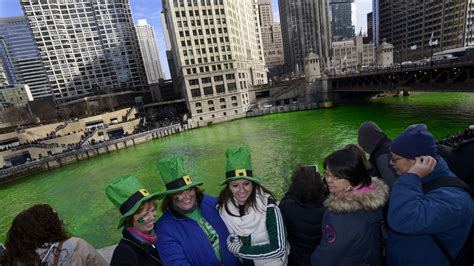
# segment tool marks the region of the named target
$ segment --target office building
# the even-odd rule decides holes
[[[146,77],[128,0],[114,1],[80,1],[68,0],[54,1],[20,0],[21,5],[30,25],[47,73],[55,99],[63,101],[68,101],[90,95],[99,95],[127,91],[139,91],[145,89],[147,85]]]
[[[25,107],[29,101],[34,101],[28,85],[17,85],[0,85],[0,111],[6,108],[13,107]]]
[[[141,53],[145,68],[148,84],[152,84],[157,83],[159,79],[164,79],[161,64],[159,59],[158,50],[155,33],[153,28],[147,23],[146,19],[138,20],[138,24],[136,28]]]
[[[3,60],[4,70],[8,78],[10,84],[28,84],[34,99],[38,99],[52,96],[51,89],[42,60],[40,56],[32,33],[28,25],[28,20],[24,17],[20,16],[16,17],[0,18],[0,55]]]
[[[379,1],[381,0],[372,0],[372,40],[374,44],[375,48],[376,47],[380,44],[381,41],[379,37],[379,25],[380,21],[379,16]]]
[[[304,69],[304,58],[312,51],[321,58],[321,67],[324,71],[329,54],[331,37],[329,29],[328,6],[326,0],[307,0],[295,1],[279,0],[280,20],[282,31],[286,71],[296,74],[302,73]]]
[[[379,27],[380,38],[394,45],[394,62],[411,61],[430,57],[432,52],[434,52],[463,46],[467,43],[465,37],[468,13],[468,1],[423,1],[401,0],[400,1],[380,0],[379,7],[380,29]]]
[[[177,82],[181,83],[193,121],[203,121],[222,120],[234,116],[243,116],[249,105],[249,89],[254,86],[265,84],[267,80],[262,49],[257,4],[257,0],[211,0],[194,1],[180,0],[167,1],[163,0],[163,9],[167,30],[171,44],[171,51],[176,70]]]
[[[367,36],[370,41],[374,43],[373,24],[373,13],[371,12],[367,14]]]
[[[283,45],[281,33],[281,28],[280,23],[274,22],[272,7],[272,0],[258,0],[259,18],[260,24],[263,49],[264,54],[265,64],[267,68],[271,68],[277,66],[283,65],[284,63]]]
[[[330,72],[335,73],[350,73],[357,72],[367,67],[375,65],[376,56],[374,47],[373,43],[363,43],[363,36],[359,35],[350,40],[340,41],[336,42],[332,42],[332,52],[331,65]]]
[[[329,9],[331,21],[331,27],[332,41],[339,41],[354,38],[355,34],[354,26],[352,24],[352,4],[355,0],[329,0]]]
[[[474,44],[474,0],[468,0],[467,9],[467,18],[465,34],[464,33],[465,41],[465,46],[473,46]]]

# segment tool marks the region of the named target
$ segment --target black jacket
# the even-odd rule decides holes
[[[131,266],[164,265],[161,261],[159,254],[157,250],[153,245],[142,243],[130,234],[131,233],[124,229],[122,232],[123,237],[114,251],[110,265],[113,266]]]
[[[287,237],[291,248],[288,263],[289,266],[302,265],[310,265],[310,256],[311,254],[319,244],[321,239],[321,223],[325,208],[323,205],[323,199],[319,202],[306,204],[299,202],[295,196],[289,192],[287,192],[279,205],[287,231]]]

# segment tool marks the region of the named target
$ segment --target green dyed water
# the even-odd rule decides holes
[[[224,177],[225,160],[224,149],[230,146],[246,146],[252,150],[254,172],[264,178],[264,185],[281,197],[287,188],[287,180],[296,164],[312,164],[316,162],[321,166],[322,159],[333,151],[357,140],[357,129],[363,121],[371,120],[376,122],[393,138],[407,126],[414,123],[425,123],[438,139],[456,132],[474,123],[474,93],[415,93],[408,97],[399,97],[375,100],[342,106],[327,110],[317,110],[279,114],[240,120],[189,131],[134,147],[76,163],[71,165],[23,179],[0,188],[0,242],[4,242],[6,234],[13,218],[22,210],[39,203],[47,203],[53,206],[64,220],[68,230],[73,234],[82,237],[98,248],[118,243],[121,231],[116,229],[118,223],[119,212],[106,197],[104,191],[106,185],[119,175],[134,175],[151,191],[162,190],[164,186],[156,173],[155,162],[159,159],[169,155],[182,155],[185,159],[185,163],[191,177],[204,181],[204,187],[207,193],[217,195],[220,189],[219,183]]]

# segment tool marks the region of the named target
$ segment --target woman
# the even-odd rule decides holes
[[[371,178],[362,157],[357,149],[348,148],[332,152],[323,162],[324,170],[324,176],[327,182],[330,194],[329,198],[325,202],[326,210],[323,217],[322,228],[322,240],[311,256],[311,265],[380,265],[380,233],[381,227],[380,222],[383,218],[382,209],[387,200],[388,194],[388,188],[383,181],[376,178]]]
[[[158,161],[158,169],[167,191],[162,194],[166,195],[161,207],[163,214],[156,224],[157,235],[159,236],[158,249],[165,265],[206,265],[224,266],[240,265],[238,259],[229,252],[226,245],[226,240],[229,233],[216,209],[217,199],[213,197],[203,194],[202,190],[197,187],[203,184],[202,182],[195,182],[185,171],[182,157],[172,156]]]
[[[291,250],[289,257],[288,265],[292,266],[305,265],[310,265],[310,258],[311,254],[321,241],[321,224],[325,208],[323,204],[325,197],[324,193],[325,189],[322,179],[315,166],[297,166],[292,176],[292,182],[288,191],[279,204],[287,232]]]
[[[65,231],[62,221],[52,207],[46,204],[38,204],[18,214],[14,219],[11,227],[7,234],[6,246],[6,251],[0,265],[100,265],[108,265],[104,258],[89,244],[81,238],[72,237]]]
[[[274,198],[270,192],[260,185],[261,177],[253,177],[250,152],[244,148],[228,148],[226,151],[227,162],[226,167],[226,180],[221,183],[226,185],[219,195],[219,203],[218,207],[220,215],[233,235],[227,239],[227,243],[229,250],[237,256],[243,259],[244,265],[286,265],[288,257],[288,248],[282,216]]]
[[[111,266],[120,265],[163,265],[159,254],[156,249],[157,239],[154,228],[157,204],[155,200],[161,196],[159,193],[150,194],[134,176],[124,176],[118,178],[106,188],[106,194],[110,201],[120,210],[121,216],[118,227],[119,229],[123,227],[121,240],[114,251],[111,262]]]

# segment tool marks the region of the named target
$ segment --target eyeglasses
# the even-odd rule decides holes
[[[326,180],[330,177],[335,180],[343,179],[340,177],[338,177],[330,173],[326,170],[323,172],[323,176]]]
[[[398,161],[399,160],[403,159],[403,157],[399,157],[395,158],[392,156],[390,159],[391,163],[394,163]]]

